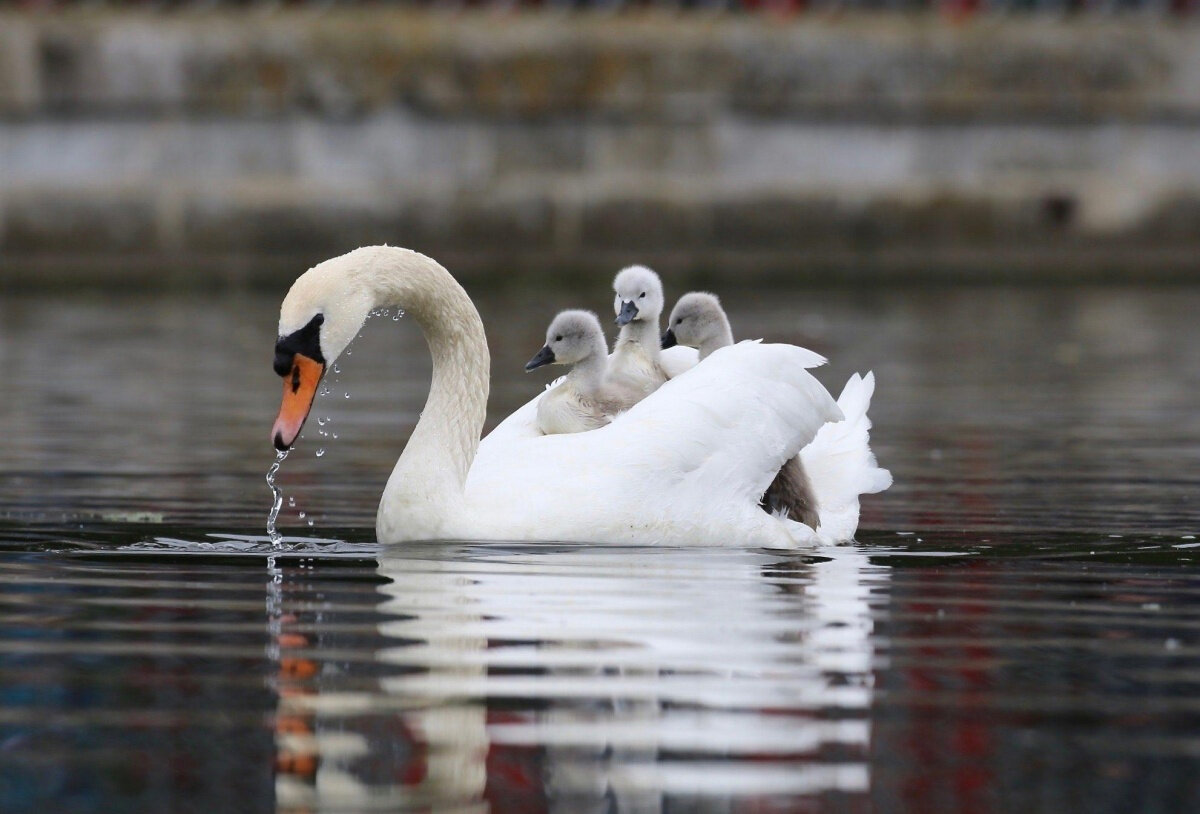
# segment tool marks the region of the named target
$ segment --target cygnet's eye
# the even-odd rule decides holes
[[[559,342],[563,340],[563,335],[559,335],[555,337],[554,341]]]
[[[676,319],[675,324],[680,325],[683,321],[683,317],[680,317]]]
[[[646,294],[646,292],[642,292],[639,296],[639,300],[641,298],[645,298]]]

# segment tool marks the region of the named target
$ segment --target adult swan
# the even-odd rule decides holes
[[[544,436],[535,431],[536,397],[480,441],[489,386],[489,352],[480,316],[462,287],[436,261],[410,250],[385,246],[361,248],[313,267],[298,278],[282,303],[274,369],[284,380],[282,408],[271,432],[276,448],[292,446],[308,414],[321,377],[359,331],[372,309],[400,307],[420,325],[434,360],[430,393],[420,418],[387,483],[377,515],[377,538],[384,543],[423,539],[532,540],[615,543],[792,547],[810,542],[850,539],[857,524],[859,493],[885,488],[891,477],[875,467],[868,445],[866,411],[874,381],[852,378],[840,406],[807,371],[825,360],[801,347],[746,342],[721,350],[664,386],[605,427],[584,433]],[[822,513],[819,531],[763,512],[757,502],[784,462],[806,446],[816,457],[805,460]]]

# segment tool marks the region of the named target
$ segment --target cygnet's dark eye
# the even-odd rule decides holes
[[[642,292],[639,296],[639,298],[643,298],[646,296],[646,292]]]
[[[682,323],[684,318],[680,317],[676,319],[676,323],[677,325]]]
[[[557,335],[559,336],[556,336],[554,341],[559,342],[563,340],[563,336],[561,335]]]

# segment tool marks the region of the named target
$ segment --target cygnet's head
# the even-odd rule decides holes
[[[698,348],[706,343],[728,336],[729,326],[727,318],[717,296],[706,292],[690,292],[680,298],[670,314],[667,327],[662,337],[662,348],[668,348],[677,344],[689,347]]]
[[[656,324],[664,306],[662,285],[659,277],[655,272],[644,266],[635,265],[623,269],[614,279],[613,287],[615,292],[614,307],[617,325],[622,326],[634,321],[650,321]]]
[[[527,372],[548,364],[576,364],[596,354],[606,354],[606,346],[602,329],[598,318],[593,312],[582,310],[568,310],[559,313],[552,321],[547,331],[546,344],[524,367]]]

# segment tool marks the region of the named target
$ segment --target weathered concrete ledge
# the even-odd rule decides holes
[[[336,11],[209,11],[174,15],[78,11],[51,16],[0,15],[0,110],[7,114],[161,112],[217,115],[276,114],[304,110],[338,118],[400,107],[443,116],[601,114],[691,120],[721,109],[764,115],[962,117],[992,116],[1008,121],[1023,115],[1061,119],[1200,118],[1200,25],[1171,18],[1096,17],[1091,19],[995,18],[953,23],[937,16],[862,15],[806,16],[789,22],[766,16],[657,15],[443,14],[386,8]]]
[[[315,261],[364,243],[387,242],[426,250],[471,279],[501,279],[612,267],[638,259],[702,279],[734,274],[779,280],[1191,278],[1200,268],[1200,26],[1171,20],[987,21],[957,25],[932,17],[751,18],[434,14],[374,9],[331,13],[208,12],[171,15],[99,12],[39,17],[0,13],[0,284],[35,285],[63,279],[143,284],[276,283]]]

